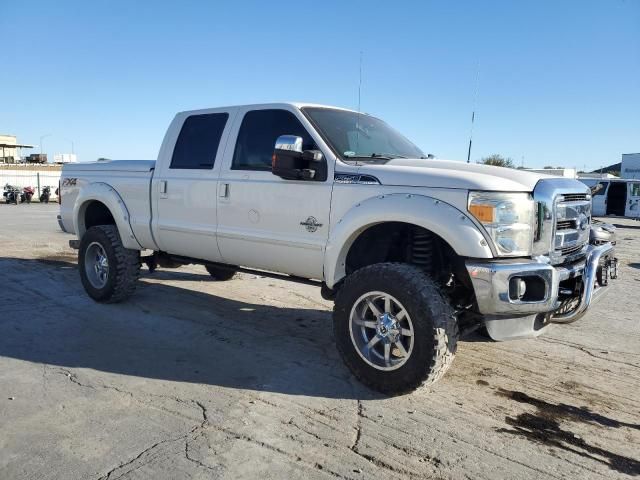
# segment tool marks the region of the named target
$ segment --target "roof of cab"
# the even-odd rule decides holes
[[[302,102],[276,102],[272,103],[247,104],[241,105],[232,105],[216,107],[211,107],[202,109],[182,111],[178,113],[179,115],[184,114],[200,114],[209,112],[235,108],[274,108],[274,109],[292,106],[296,108],[312,107],[321,108],[328,108],[358,113],[356,110],[340,107],[328,105]],[[366,115],[363,111],[359,113]]]

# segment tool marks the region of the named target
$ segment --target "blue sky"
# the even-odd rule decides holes
[[[47,153],[69,152],[71,139],[81,160],[100,158],[155,158],[166,127],[176,111],[233,104],[288,100],[310,101],[356,108],[359,52],[363,51],[362,110],[385,119],[426,151],[443,158],[466,160],[477,68],[479,64],[479,88],[472,160],[497,152],[532,167],[564,165],[590,169],[620,161],[620,153],[640,152],[640,0],[458,1],[373,2],[369,1],[220,2],[208,1],[58,1],[0,0],[0,44],[3,48],[3,71],[0,77],[0,132],[18,135],[20,142],[38,144],[40,135],[53,134],[43,141]]]

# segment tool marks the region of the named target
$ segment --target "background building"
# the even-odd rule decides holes
[[[18,144],[16,135],[0,134],[0,163],[18,163],[21,158],[21,148],[33,148],[33,145],[24,145]]]
[[[623,154],[622,157],[621,168],[620,172],[622,178],[635,179],[640,178],[640,153],[632,153],[630,154]]]
[[[524,170],[542,174],[575,179],[577,175],[575,168],[548,168],[546,169],[524,169]]]
[[[54,163],[58,164],[71,163],[76,163],[77,161],[77,157],[75,154],[71,153],[72,154],[66,153],[61,153],[59,154],[55,154],[54,157]]]

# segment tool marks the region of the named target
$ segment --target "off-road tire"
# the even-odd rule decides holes
[[[431,385],[441,378],[452,363],[455,355],[459,333],[453,310],[436,285],[424,271],[415,266],[399,263],[381,263],[365,267],[348,276],[340,289],[336,298],[333,315],[334,323],[334,332],[337,348],[347,366],[360,381],[374,390],[387,394],[396,395],[414,390],[422,385]],[[350,315],[355,302],[363,295],[373,291],[384,292],[398,299],[407,311],[412,321],[414,330],[414,346],[409,359],[399,368],[389,371],[379,370],[366,363],[359,354],[351,339],[349,327]]]
[[[205,268],[214,280],[223,281],[231,280],[235,275],[237,273],[235,269],[232,268],[222,267],[211,265],[206,265]]]
[[[140,252],[136,250],[126,249],[123,245],[116,226],[112,225],[100,225],[89,228],[81,239],[78,256],[78,264],[81,280],[87,294],[94,300],[101,303],[118,303],[130,296],[135,290],[140,270]],[[89,245],[94,242],[99,243],[105,251],[109,264],[108,280],[105,286],[99,289],[94,287],[87,278],[85,268],[85,253]]]

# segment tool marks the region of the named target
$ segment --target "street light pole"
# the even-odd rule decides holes
[[[71,146],[71,153],[73,154],[75,153],[74,148],[74,141],[71,139],[64,137],[62,137],[66,140],[70,142]]]

